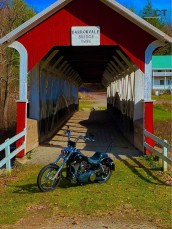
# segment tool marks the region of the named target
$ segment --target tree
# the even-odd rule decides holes
[[[148,22],[158,28],[162,30],[165,24],[162,18],[162,17],[157,16],[156,14],[156,10],[154,10],[152,6],[152,2],[149,0],[147,0],[147,2],[143,9],[143,10],[140,11],[140,13],[141,17],[145,19]]]
[[[170,24],[165,23],[165,19],[164,21],[165,15],[160,17],[159,18],[156,14],[157,10],[153,9],[151,0],[147,0],[147,2],[144,8],[140,12],[141,17],[146,20],[146,21],[162,31],[170,36],[172,36],[172,29]],[[171,44],[166,44],[166,45],[158,49],[154,52],[154,55],[168,55],[172,54]]]
[[[142,10],[138,13],[139,15],[140,16],[149,23],[151,24],[162,31],[170,36],[172,36],[172,25],[169,23],[167,23],[166,14],[166,10],[162,10],[161,13],[162,13],[161,17],[158,17],[156,14],[156,12],[161,11],[159,10],[153,9],[151,0],[147,0],[146,4]],[[154,55],[172,55],[172,50],[171,43],[170,45],[169,43],[164,46],[157,49],[154,53]],[[130,9],[133,12],[135,12],[135,8],[128,5],[128,1],[126,4],[126,7]]]
[[[18,54],[14,49],[8,48],[2,45],[0,45],[0,111],[2,115],[3,125],[3,126],[6,130],[8,127],[8,106],[10,94],[10,89],[14,83],[15,82],[17,82],[18,78],[18,72],[19,58]],[[20,0],[0,0],[0,19],[1,23],[0,32],[0,37],[2,37],[35,15],[35,13],[33,9],[28,7],[24,1]]]

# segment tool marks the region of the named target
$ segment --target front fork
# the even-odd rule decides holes
[[[61,165],[60,164],[59,168],[56,173],[53,177],[52,180],[55,180],[58,176],[63,167],[66,163],[70,156],[71,156],[72,152],[70,152],[68,156],[64,156],[60,154],[56,160],[55,160],[54,164],[57,164],[61,158],[62,160],[63,158],[63,161]]]

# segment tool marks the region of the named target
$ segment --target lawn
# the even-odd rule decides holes
[[[152,100],[161,101],[168,101],[172,100],[172,95],[163,94],[159,96],[153,95],[152,96]]]
[[[154,105],[154,120],[155,122],[160,121],[167,121],[172,119],[172,115],[171,111],[170,111],[166,109],[161,105]]]
[[[97,103],[94,101],[86,101],[80,100],[79,105],[79,110],[86,110],[84,109],[93,110],[95,109],[100,110],[105,110],[108,108],[105,106],[98,106],[97,108]]]
[[[79,103],[79,110],[82,110],[86,108],[86,109],[93,110],[94,106],[96,103],[97,102],[91,101],[87,100],[89,101],[80,100]]]
[[[154,104],[154,131],[155,135],[159,137],[160,138],[165,139],[169,142],[168,143],[172,144],[172,138],[171,134],[172,124],[172,103],[165,101],[167,102],[163,102],[161,101]]]
[[[131,159],[116,161],[116,169],[111,178],[107,183],[103,184],[73,185],[67,181],[62,181],[59,187],[52,192],[43,193],[39,192],[36,183],[36,178],[41,166],[31,165],[19,165],[14,169],[11,177],[3,179],[0,179],[0,194],[1,198],[0,205],[0,226],[14,224],[21,218],[28,218],[32,219],[33,215],[41,215],[46,219],[54,220],[61,214],[86,217],[105,217],[110,215],[119,220],[127,220],[131,222],[153,222],[152,224],[161,228],[170,228],[171,222],[171,216],[172,212],[170,203],[171,199],[171,188],[169,185],[170,179],[169,174],[156,171],[155,168],[150,168],[148,162],[143,158]]]

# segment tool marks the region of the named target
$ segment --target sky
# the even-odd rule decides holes
[[[172,22],[172,0],[151,0],[152,5],[153,9],[158,10],[157,12],[158,16],[164,16],[165,14],[165,18],[163,17],[168,22]],[[49,6],[50,5],[57,1],[58,0],[24,0],[27,4],[29,6],[33,7],[34,9],[37,13],[43,10]],[[134,8],[136,13],[138,13],[143,9],[146,4],[147,0],[115,0],[121,4],[130,8]],[[163,11],[164,10],[166,11]]]

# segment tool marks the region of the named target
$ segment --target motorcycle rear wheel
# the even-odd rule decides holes
[[[101,175],[100,177],[102,178],[96,182],[100,183],[104,183],[107,182],[110,178],[112,174],[112,170],[109,168],[111,167],[105,166],[105,167],[104,171],[105,170]]]
[[[49,164],[47,165],[41,169],[38,175],[37,180],[37,184],[39,189],[43,192],[51,191],[55,189],[59,184],[61,176],[61,173],[59,173],[58,177],[55,179],[54,180],[52,179],[58,170],[59,168],[60,167],[55,164]]]

